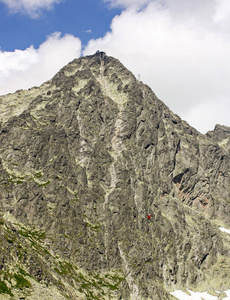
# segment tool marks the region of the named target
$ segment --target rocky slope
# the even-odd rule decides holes
[[[230,288],[230,235],[219,230],[219,225],[230,229],[229,127],[216,126],[213,132],[202,135],[172,112],[155,95],[149,87],[140,82],[117,60],[102,53],[76,59],[58,72],[53,78],[40,87],[0,97],[0,247],[0,293],[5,299],[171,299],[170,290],[190,288],[215,294],[215,290],[223,291]],[[151,219],[146,218],[151,213]]]

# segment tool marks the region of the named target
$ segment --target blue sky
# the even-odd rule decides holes
[[[137,77],[140,73],[141,80],[150,86],[156,94],[171,110],[198,130],[203,133],[213,129],[216,124],[230,126],[230,61],[229,57],[230,49],[230,0],[224,0],[52,0],[0,0],[0,95],[39,85],[53,77],[65,64],[82,55],[94,54],[98,49],[119,59]]]
[[[56,31],[60,32],[63,34],[68,33],[80,38],[84,46],[92,38],[98,38],[102,36],[108,31],[110,30],[110,24],[113,17],[121,12],[121,9],[108,7],[102,0],[97,1],[93,0],[66,0],[55,5],[52,9],[39,11],[39,16],[33,16],[26,14],[21,11],[17,13],[12,13],[6,4],[0,1],[0,46],[2,51],[13,51],[18,48],[22,50],[32,45],[37,49],[41,43],[45,41],[46,37]]]

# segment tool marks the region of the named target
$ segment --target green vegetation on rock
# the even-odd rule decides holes
[[[55,76],[40,87],[0,97],[0,249],[0,293],[6,297],[37,299],[42,294],[44,299],[98,299],[103,300],[132,299],[145,300],[174,299],[169,293],[176,289],[216,292],[230,289],[230,235],[226,232],[221,232],[219,226],[230,230],[230,180],[229,167],[230,131],[229,127],[218,125],[204,136],[172,112],[156,96],[149,87],[140,82],[117,60],[100,52],[94,55],[78,58],[60,70]]]

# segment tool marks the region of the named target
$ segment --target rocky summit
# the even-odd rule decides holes
[[[230,128],[219,125],[205,135],[201,134],[169,109],[153,92],[149,87],[141,82],[116,59],[100,51],[93,55],[76,59],[63,68],[50,80],[39,86],[0,97],[0,299],[61,299],[135,299],[176,299],[171,293],[176,290],[206,292],[221,299],[227,299],[225,291],[230,289],[230,151]]]

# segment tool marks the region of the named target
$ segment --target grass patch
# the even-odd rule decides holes
[[[47,182],[39,184],[39,187],[43,187],[48,185],[48,183],[49,185],[51,181],[49,179]]]
[[[113,291],[119,290],[119,286],[121,282],[125,281],[125,278],[120,273],[121,277],[117,274],[113,273],[103,275],[99,274],[89,273],[90,274],[84,276],[81,272],[78,275],[78,281],[80,285],[79,291],[85,294],[86,298],[89,299],[104,299],[103,295],[112,295]]]
[[[5,283],[6,282],[0,281],[0,294],[9,294],[7,295],[13,296],[12,292],[11,291],[7,286]]]
[[[35,241],[39,241],[45,239],[46,235],[46,233],[42,231],[34,231],[27,229],[23,227],[22,226],[20,231],[19,229],[19,233],[23,236],[27,238],[31,238],[37,240]]]
[[[96,225],[90,223],[86,223],[86,227],[88,227],[94,231],[98,232],[101,226],[100,224],[96,224]]]
[[[55,271],[60,275],[70,275],[74,270],[73,271],[73,266],[69,263],[63,262],[59,262],[59,268],[54,268]]]
[[[12,174],[8,174],[10,175],[10,178],[8,179],[8,183],[21,184],[24,182],[25,176],[16,176]]]
[[[15,287],[19,289],[27,288],[31,287],[31,283],[20,274],[16,274],[15,273],[14,278],[16,281],[17,282]]]
[[[15,242],[16,238],[16,237],[9,232],[8,231],[7,229],[4,233],[4,236],[7,241],[11,244],[13,244]]]
[[[31,275],[24,270],[20,268],[19,269],[20,274],[22,274],[22,275],[31,277]]]
[[[37,172],[36,174],[35,172],[35,177],[37,178],[41,178],[42,177],[42,173],[41,172]]]

